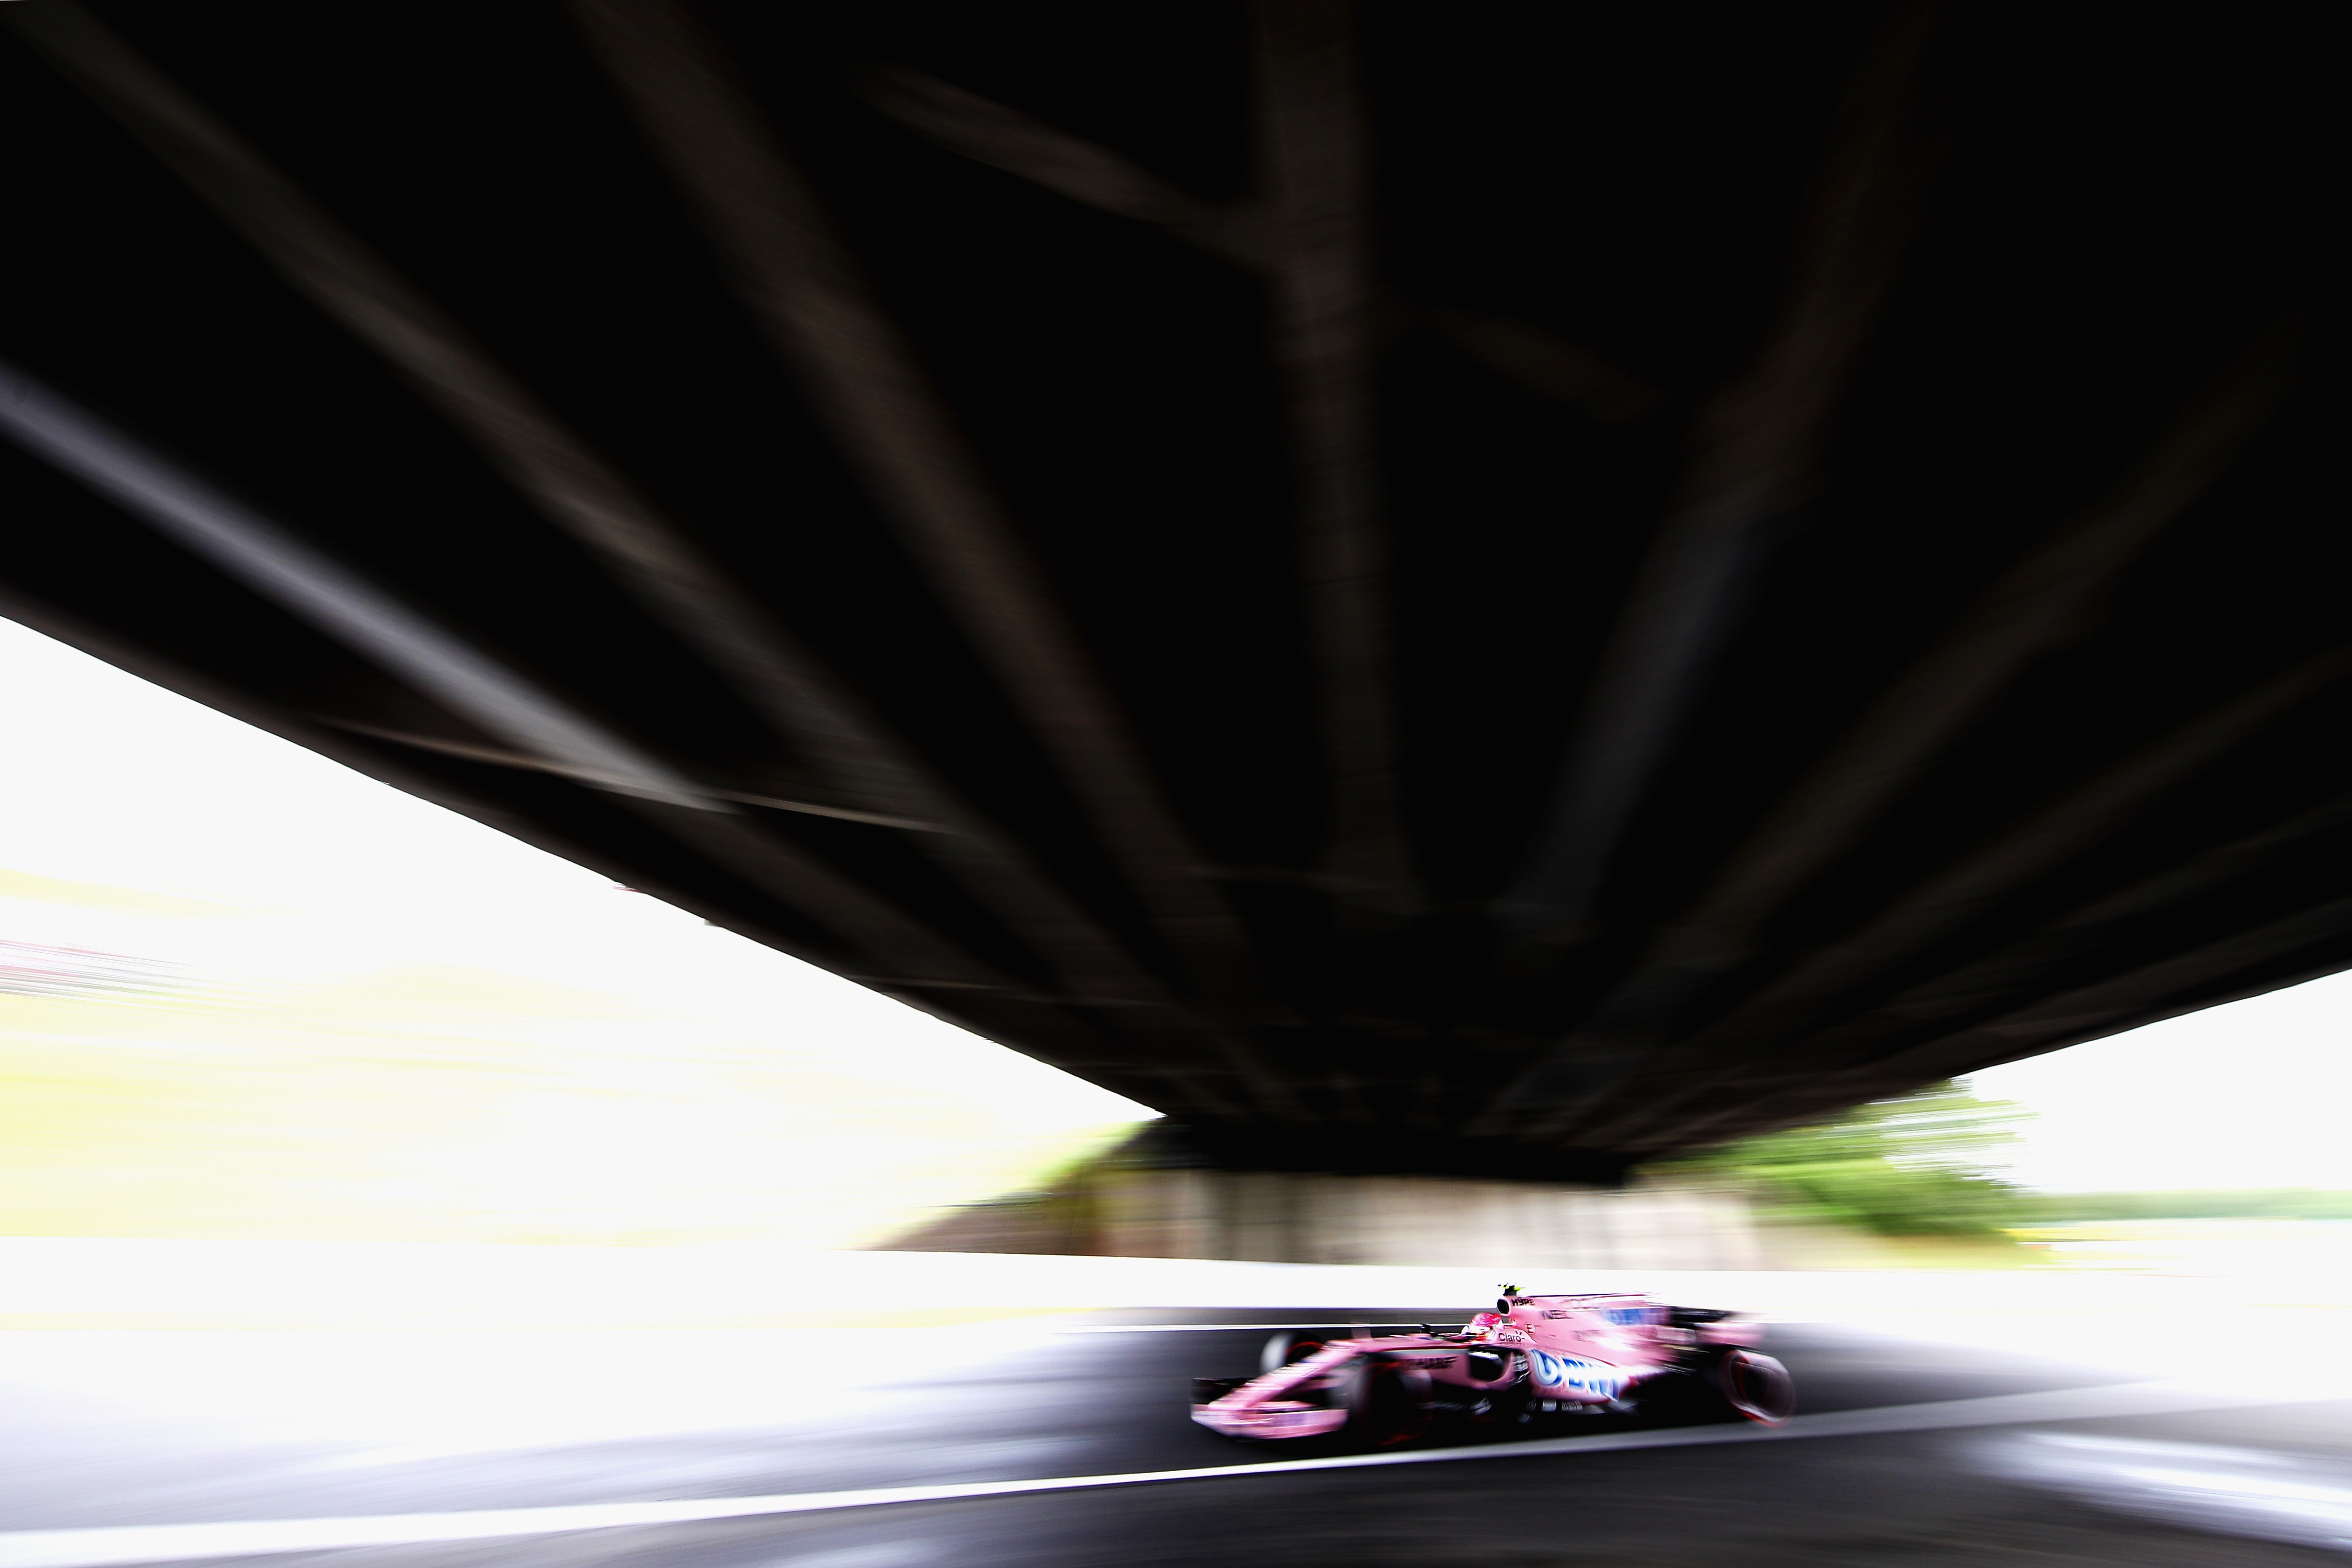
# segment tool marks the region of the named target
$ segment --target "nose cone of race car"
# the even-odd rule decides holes
[[[1248,1400],[1241,1389],[1218,1400],[1192,1407],[1192,1420],[1222,1435],[1235,1438],[1289,1439],[1325,1436],[1340,1430],[1348,1422],[1346,1410],[1323,1407],[1295,1400]]]

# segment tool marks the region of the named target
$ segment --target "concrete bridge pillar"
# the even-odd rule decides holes
[[[1737,1269],[1763,1267],[1763,1250],[1744,1198],[1736,1194],[1677,1183],[1635,1184],[1622,1188],[1441,1176],[1362,1175],[1225,1169],[1203,1164],[1146,1163],[1112,1156],[1075,1173],[1051,1193],[1019,1194],[952,1211],[887,1246],[907,1250],[1024,1252],[1330,1264]]]

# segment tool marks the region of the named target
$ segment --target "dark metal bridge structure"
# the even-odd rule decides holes
[[[1,611],[163,685],[1171,1114],[1213,1157],[1244,1166],[1609,1180],[1633,1164],[2352,965],[2352,531],[2346,522],[2340,129],[2323,15],[2236,8],[1180,4],[90,4],[0,7],[6,211]]]

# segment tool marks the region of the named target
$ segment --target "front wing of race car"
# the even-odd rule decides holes
[[[1235,1399],[1231,1397],[1241,1384],[1255,1380],[1195,1379],[1192,1419],[1229,1437],[1277,1441],[1328,1436],[1348,1426],[1351,1415],[1346,1407],[1274,1396]]]

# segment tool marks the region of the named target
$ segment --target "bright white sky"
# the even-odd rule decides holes
[[[646,898],[615,890],[606,879],[388,787],[3,620],[0,626],[0,869],[240,900],[286,912],[286,919],[186,922],[185,952],[141,953],[310,978],[414,960],[468,964],[625,994],[651,1005],[772,1019],[783,1011],[837,1042],[844,1060],[877,1062],[1051,1124],[1072,1126],[1144,1117],[1141,1108]],[[1974,1076],[1977,1090],[2033,1109],[2014,1173],[2033,1185],[2083,1189],[2309,1185],[2352,1189],[2352,1145],[2342,1135],[2352,1096],[2352,975],[2341,975]],[[39,931],[0,929],[0,936],[57,942],[85,934],[51,927]],[[242,932],[236,953],[200,951],[225,931]],[[125,950],[92,929],[86,945]]]
[[[657,1010],[758,1021],[791,1016],[803,1037],[832,1039],[843,1062],[879,1076],[920,1075],[929,1085],[1012,1110],[1037,1126],[1079,1126],[1149,1117],[1145,1109],[683,912],[128,674],[8,621],[0,624],[0,870],[248,902],[271,911],[250,920],[117,922],[138,936],[116,938],[104,913],[0,899],[0,936],[315,981],[415,961],[474,966],[619,995]]]
[[[2347,1106],[2352,1104],[2352,973],[2346,973],[1979,1073],[1968,1081],[1980,1095],[2020,1101],[2037,1112],[2015,1154],[2014,1177],[2030,1184],[2063,1190],[2172,1190],[2233,1187],[2352,1188],[2352,1140],[2347,1139]]]

